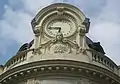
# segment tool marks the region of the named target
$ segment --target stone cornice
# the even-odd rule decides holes
[[[31,23],[34,33],[36,33],[36,29],[34,28],[38,25],[41,25],[42,21],[47,17],[56,13],[57,15],[61,15],[62,14],[63,15],[64,14],[63,11],[64,9],[65,13],[69,12],[69,14],[73,16],[78,20],[79,17],[79,21],[80,19],[82,23],[83,23],[86,17],[85,16],[78,8],[72,5],[63,3],[55,3],[57,4],[53,4],[48,6],[44,8],[40,11],[39,11],[32,21]]]
[[[50,5],[44,8],[40,11],[39,11],[35,17],[35,19],[37,22],[39,18],[40,19],[39,17],[43,15],[45,15],[43,14],[52,10],[56,9],[56,7],[64,7],[72,10],[75,11],[76,11],[81,14],[82,17],[84,17],[86,16],[82,13],[84,12],[82,12],[76,7],[72,5],[64,3],[57,3]],[[73,9],[71,9],[71,8],[72,8]]]
[[[117,74],[118,74],[118,67],[113,61],[103,54],[91,49],[87,49],[88,52],[89,50],[92,54],[91,58],[92,56],[91,61],[92,61],[96,63],[98,63],[102,65],[100,66],[105,66],[107,68],[111,71]],[[4,65],[5,71],[9,69],[14,67],[14,66],[23,62],[27,60],[27,55],[26,54],[31,51],[32,51],[33,53],[34,49],[28,49],[30,50],[26,50],[20,53],[13,57]],[[109,61],[109,65],[108,63]],[[97,66],[99,66],[98,64]],[[107,62],[104,62],[105,61]]]
[[[15,68],[11,69],[7,71],[1,75],[0,76],[0,81],[2,84],[6,84],[10,82],[11,81],[15,81],[17,78],[17,80],[22,77],[23,79],[31,77],[34,75],[35,77],[38,76],[46,76],[50,75],[52,76],[56,75],[55,76],[59,74],[60,75],[69,75],[78,77],[83,76],[93,78],[98,78],[100,80],[104,80],[105,82],[109,82],[111,84],[120,84],[120,80],[119,76],[118,76],[112,72],[103,68],[99,67],[95,65],[90,64],[76,61],[66,60],[45,60],[47,61],[42,61],[34,62],[19,66]],[[30,74],[31,72],[32,74],[32,75]]]

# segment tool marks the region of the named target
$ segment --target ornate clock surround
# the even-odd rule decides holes
[[[32,23],[31,21],[34,33],[38,35],[38,33],[44,32],[43,31],[42,27],[43,29],[44,27],[44,23],[47,23],[45,22],[49,20],[47,19],[51,20],[55,19],[59,19],[63,18],[71,21],[74,22],[74,23],[76,27],[76,29],[77,27],[79,32],[79,27],[82,26],[85,28],[85,26],[81,23],[83,23],[86,17],[85,16],[79,9],[73,6],[68,4],[63,4],[59,3],[57,4],[53,4],[49,6],[42,9],[35,17],[32,21]]]
[[[35,34],[36,38],[35,43],[36,41],[35,46],[35,48],[39,50],[39,54],[43,51],[45,53],[47,49],[50,53],[50,50],[48,49],[51,49],[50,46],[52,47],[54,43],[54,45],[59,45],[58,43],[62,43],[60,45],[65,45],[61,47],[65,47],[68,48],[69,46],[69,50],[67,51],[71,52],[78,53],[80,49],[81,52],[81,48],[85,48],[85,35],[87,32],[88,31],[86,26],[86,22],[84,22],[86,19],[85,15],[77,8],[74,6],[68,4],[62,3],[56,3],[58,4],[53,4],[49,6],[42,9],[35,17],[32,21],[31,23],[32,25],[33,31]],[[50,24],[55,21],[61,21],[59,20],[68,21],[70,25],[70,29],[68,29],[67,33],[64,33],[61,26],[59,30],[61,30],[61,31],[54,33],[56,34],[50,35],[47,29]],[[60,39],[56,38],[59,37],[60,37]],[[62,51],[57,51],[60,52]]]
[[[48,26],[51,27],[48,25],[53,24],[58,21],[58,22],[62,21],[60,22],[64,21],[65,23],[65,21],[69,23],[70,25],[70,32],[68,32],[72,34],[68,35],[65,35],[64,33],[64,37],[70,37],[74,35],[77,30],[77,24],[75,23],[76,21],[73,17],[66,14],[58,15],[57,13],[54,15],[52,15],[48,17],[44,20],[43,25],[42,23],[43,30],[47,36],[51,37],[55,37],[55,35],[53,36],[54,35],[49,35],[47,31],[48,31]],[[67,29],[67,28],[66,27],[66,29]],[[62,33],[63,33],[63,32],[62,31]],[[67,34],[68,34],[68,33],[67,32]]]

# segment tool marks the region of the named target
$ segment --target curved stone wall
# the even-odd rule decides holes
[[[110,72],[109,70],[103,68],[90,64],[76,61],[64,60],[44,60],[46,61],[42,61],[34,62],[22,65],[9,70],[4,73],[0,76],[0,83],[3,84],[23,84],[31,80],[35,80],[34,79],[41,82],[43,81],[43,84],[47,82],[51,81],[51,83],[56,83],[57,80],[61,80],[63,77],[63,80],[70,81],[68,80],[73,79],[77,82],[81,82],[81,83],[86,81],[86,83],[84,84],[91,84],[91,82],[95,82],[95,84],[120,84],[120,80],[118,76],[118,75],[115,74]],[[59,83],[62,83],[64,81],[59,81]],[[69,82],[67,83],[66,81],[66,84],[69,84]],[[29,82],[28,84],[30,84]],[[80,80],[82,81],[79,81]]]
[[[63,78],[65,77],[54,78],[50,77],[52,78],[45,79],[35,78],[29,79],[25,81],[18,83],[15,84],[102,84],[98,82],[97,82],[94,80],[90,80],[86,78],[82,78],[76,79],[78,78],[74,79],[76,78]]]
[[[69,54],[53,54],[55,55],[51,54],[38,55],[34,55],[34,49],[32,49],[24,51],[10,59],[5,65],[4,68],[5,66],[4,72],[12,68],[25,64],[37,61],[48,60],[53,60],[57,59],[62,60],[70,60],[83,62],[93,64],[98,66],[109,70],[116,74],[119,74],[119,70],[117,65],[110,59],[103,54],[94,50],[90,49],[87,49],[87,54],[83,54],[81,53],[77,55]]]

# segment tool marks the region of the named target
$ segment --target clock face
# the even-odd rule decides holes
[[[55,20],[51,21],[48,25],[46,29],[47,34],[48,34],[53,37],[55,37],[58,32],[61,32],[65,38],[66,37],[67,37],[73,34],[76,30],[74,28],[73,23],[67,20]]]

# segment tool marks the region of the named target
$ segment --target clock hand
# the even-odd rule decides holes
[[[61,27],[50,27],[47,29],[54,29],[59,31],[57,32],[61,32]]]

